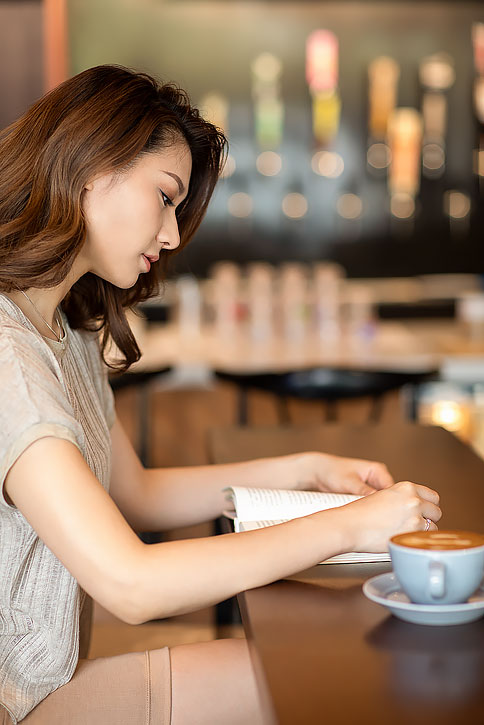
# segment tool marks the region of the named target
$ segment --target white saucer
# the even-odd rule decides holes
[[[376,576],[366,581],[363,585],[363,592],[371,600],[386,607],[396,616],[403,620],[414,623],[429,625],[455,625],[475,621],[484,615],[484,583],[470,599],[464,603],[448,605],[429,605],[412,603],[402,589],[394,573],[390,572]]]

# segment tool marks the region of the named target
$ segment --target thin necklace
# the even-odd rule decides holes
[[[27,294],[24,290],[18,290],[23,294],[33,307],[42,320],[48,328],[53,334],[58,342],[61,343],[64,341],[65,336],[65,332],[59,315],[57,311],[57,319],[56,319],[59,329],[62,334],[61,338],[46,320],[31,298]]]

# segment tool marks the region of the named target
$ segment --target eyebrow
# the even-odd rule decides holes
[[[168,175],[174,179],[178,186],[180,196],[184,193],[185,189],[185,188],[179,176],[176,174],[162,169],[162,172]]]

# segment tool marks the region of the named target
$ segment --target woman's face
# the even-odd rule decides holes
[[[175,210],[187,194],[191,171],[191,153],[186,143],[179,141],[166,149],[143,155],[130,169],[120,174],[109,173],[95,178],[86,185],[83,206],[87,230],[85,243],[75,262],[76,272],[81,275],[89,271],[121,288],[128,288],[136,284],[139,274],[147,272],[163,251],[176,248],[180,242]]]

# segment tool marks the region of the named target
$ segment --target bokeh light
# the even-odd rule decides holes
[[[229,197],[228,206],[229,213],[234,216],[240,218],[245,218],[251,215],[253,208],[253,201],[251,196],[244,192],[236,192]]]
[[[337,153],[323,150],[315,153],[312,158],[311,163],[312,170],[317,174],[329,178],[338,178],[344,172],[344,159]]]
[[[292,219],[299,219],[305,216],[308,210],[308,203],[305,197],[299,193],[289,193],[284,198],[282,204],[282,212],[288,217]]]
[[[257,156],[256,163],[256,167],[259,172],[260,173],[265,176],[275,176],[282,170],[282,159],[280,155],[272,151],[264,151]]]

